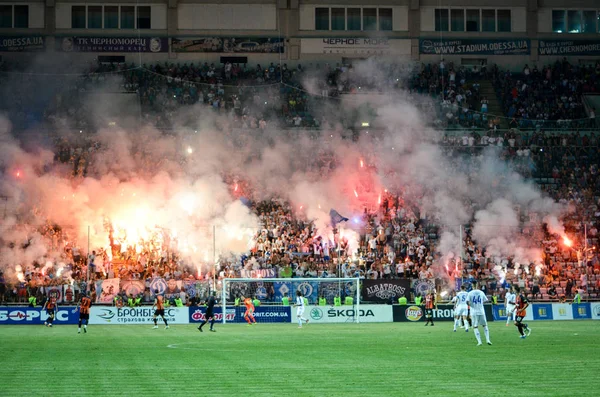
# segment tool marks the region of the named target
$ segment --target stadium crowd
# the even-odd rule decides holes
[[[583,128],[596,126],[595,112],[593,118],[586,115],[582,98],[582,94],[600,92],[600,60],[594,65],[577,65],[569,63],[566,58],[561,61],[557,61],[552,65],[547,65],[540,69],[536,66],[525,65],[521,74],[514,74],[507,70],[500,70],[496,67],[492,69],[493,81],[496,88],[498,97],[501,98],[505,114],[510,120],[510,127],[541,129],[546,127],[550,124],[563,128]]]
[[[172,127],[174,113],[187,105],[200,103],[219,112],[232,111],[234,128],[264,128],[282,117],[286,126],[313,127],[328,120],[316,120],[310,115],[311,93],[315,90],[328,97],[382,89],[388,84],[420,94],[426,93],[438,99],[444,126],[486,127],[487,98],[480,96],[478,83],[469,84],[467,80],[491,74],[508,116],[517,120],[515,128],[536,127],[537,131],[529,133],[514,129],[508,132],[497,131],[495,121],[487,132],[465,132],[462,136],[448,133],[443,140],[446,151],[476,155],[487,147],[496,146],[504,159],[523,174],[534,178],[548,195],[574,208],[564,220],[568,235],[588,237],[575,249],[566,246],[548,233],[538,242],[544,253],[543,264],[514,264],[510,258],[486,258],[485,249],[472,240],[468,226],[463,244],[465,248],[463,260],[444,264],[436,251],[439,231],[434,220],[420,219],[419,215],[405,207],[402,196],[385,196],[380,207],[364,214],[357,253],[350,252],[350,243],[340,228],[334,230],[333,239],[317,235],[314,223],[297,217],[288,203],[277,200],[252,203],[252,209],[261,219],[261,228],[253,238],[254,247],[239,258],[221,258],[219,274],[197,274],[193,265],[174,254],[126,250],[114,251],[113,261],[120,266],[109,266],[109,255],[99,247],[91,254],[78,247],[68,246],[64,253],[65,268],[46,267],[41,264],[25,264],[24,279],[18,283],[0,273],[0,297],[7,301],[21,300],[40,287],[71,282],[80,285],[98,278],[116,277],[143,280],[158,276],[168,279],[185,280],[239,277],[261,269],[272,269],[277,276],[308,277],[334,276],[376,278],[447,279],[451,277],[481,280],[487,293],[503,293],[508,282],[525,287],[536,298],[549,299],[570,298],[578,288],[588,297],[598,297],[600,292],[600,262],[596,251],[600,206],[597,142],[596,133],[562,132],[548,133],[530,115],[536,114],[539,120],[566,120],[585,119],[580,97],[583,92],[597,92],[600,87],[600,61],[595,68],[577,67],[564,62],[541,69],[525,67],[521,77],[497,70],[468,69],[442,64],[422,65],[418,71],[389,65],[384,74],[389,80],[359,78],[351,67],[324,65],[290,68],[286,65],[250,68],[238,65],[158,64],[139,68],[122,65],[102,65],[57,91],[42,117],[47,120],[67,118],[75,121],[77,128],[92,128],[85,109],[77,106],[83,96],[95,87],[114,86],[139,95],[145,121],[160,127]],[[83,176],[99,145],[87,136],[74,143],[64,138],[55,139],[56,161],[72,165],[74,176]],[[6,109],[24,119],[30,117],[23,110],[25,97],[20,97]],[[535,214],[521,213],[522,221],[534,220]],[[21,84],[35,84],[35,78],[22,77]],[[43,234],[58,234],[57,228],[48,226]],[[302,87],[314,76],[316,87]],[[508,270],[505,275],[497,270],[499,263]],[[18,95],[27,95],[28,90],[19,90]]]

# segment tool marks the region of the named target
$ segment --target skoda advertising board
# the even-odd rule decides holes
[[[360,305],[359,309],[355,306],[307,306],[303,315],[303,317],[314,323],[334,323],[355,322],[357,314],[359,317],[359,322],[392,322],[393,318],[391,305]],[[296,310],[292,308],[292,322],[297,322]]]

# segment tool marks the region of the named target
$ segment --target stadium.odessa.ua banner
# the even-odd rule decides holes
[[[129,307],[118,308],[114,307],[91,306],[89,324],[114,324],[118,325],[141,324],[153,324],[154,309],[150,306],[129,308]],[[165,319],[171,324],[188,324],[189,320],[189,307],[169,307],[165,309]],[[159,320],[162,324],[162,320],[159,316]]]
[[[67,37],[56,37],[56,50],[64,52],[150,52],[155,53],[168,52],[168,39],[163,37],[104,37],[71,36]]]
[[[14,324],[37,325],[43,324],[48,318],[47,312],[40,307],[33,308],[29,307],[10,306],[8,307],[0,307],[0,324],[14,325]],[[55,314],[54,325],[60,325],[77,324],[79,316],[79,312],[75,311],[75,307],[64,307],[58,306],[58,310]]]
[[[600,40],[539,40],[538,53],[540,55],[552,56],[553,55],[557,56],[570,55],[579,55],[583,56],[587,55],[591,56],[600,55]]]
[[[355,322],[357,314],[359,317],[359,322],[393,322],[392,305],[360,305],[357,310],[357,306],[306,306],[303,317],[307,319],[312,323],[336,323]],[[297,322],[296,309],[292,309],[292,322]]]
[[[258,323],[289,323],[292,317],[290,311],[290,306],[257,306],[254,311],[254,317]],[[225,321],[229,323],[245,323],[244,314],[247,309],[243,306],[228,306],[225,310]],[[201,306],[189,307],[190,311],[190,315],[189,320],[190,324],[199,323],[205,320],[206,307]],[[223,312],[221,307],[215,307],[214,313],[215,321],[219,322],[223,321]]]
[[[41,51],[45,51],[45,38],[42,36],[0,36],[0,52],[20,52]]]
[[[431,39],[420,39],[419,44],[420,54],[443,55],[529,55],[531,51],[531,44],[529,39],[445,39],[441,40]]]

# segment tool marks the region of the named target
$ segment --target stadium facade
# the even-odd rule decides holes
[[[60,1],[48,0],[23,2],[0,1],[0,57],[30,57],[40,52],[55,53],[78,60],[95,60],[101,55],[105,61],[146,62],[164,61],[179,62],[224,62],[256,64],[314,62],[350,62],[375,55],[399,57],[426,62],[439,62],[442,57],[445,61],[469,65],[496,64],[520,70],[524,64],[546,64],[566,57],[571,62],[593,62],[600,56],[600,3],[596,0],[580,0],[572,2],[553,0],[501,0],[497,1],[453,0],[442,2],[431,0],[382,0],[371,2],[356,0],[331,1],[299,0],[264,0],[236,1],[169,0],[152,2],[124,1],[108,3],[84,1]]]

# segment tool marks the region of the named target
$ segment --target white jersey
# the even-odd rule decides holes
[[[468,301],[470,305],[471,311],[471,315],[485,315],[484,307],[484,303],[488,300],[486,295],[482,291],[475,289],[468,293]]]
[[[456,294],[457,301],[456,305],[459,306],[465,306],[467,305],[468,297],[468,293],[465,291],[461,291]]]
[[[512,292],[507,292],[505,296],[505,305],[508,306],[514,306],[515,304],[516,298],[516,294],[510,293]]]
[[[304,302],[304,298],[301,296],[297,296],[296,299],[296,306],[297,316],[300,317],[303,315],[305,309]]]

